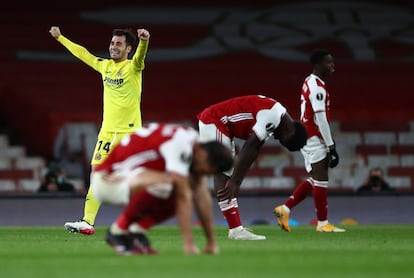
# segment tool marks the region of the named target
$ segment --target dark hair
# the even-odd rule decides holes
[[[383,176],[385,174],[383,169],[380,167],[374,167],[372,168],[371,168],[369,172],[371,173],[375,171],[376,172],[380,172]]]
[[[222,172],[227,171],[231,169],[233,165],[233,157],[231,151],[225,146],[221,143],[216,141],[209,141],[211,142],[200,143],[201,148],[205,149],[207,151],[208,155],[208,164],[214,168],[216,168],[218,172]]]
[[[315,51],[310,55],[310,63],[314,66],[321,62],[325,56],[330,55],[330,52],[324,49],[320,49]]]
[[[136,43],[137,38],[135,34],[132,30],[128,29],[114,29],[113,32],[113,36],[125,36],[126,40],[126,45],[134,47]]]
[[[308,135],[306,128],[300,123],[296,121],[294,121],[293,125],[294,123],[295,130],[294,134],[286,140],[284,141],[280,141],[282,145],[286,147],[291,152],[300,150],[306,143]]]

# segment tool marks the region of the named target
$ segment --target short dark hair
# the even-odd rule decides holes
[[[332,54],[327,50],[323,49],[318,49],[320,50],[315,50],[315,51],[311,53],[310,58],[311,59],[309,59],[312,66],[314,66],[321,62],[325,56]]]
[[[216,141],[209,141],[211,142],[200,143],[201,148],[205,149],[207,151],[208,155],[208,164],[219,172],[223,172],[227,171],[231,169],[233,165],[233,157],[231,151],[225,146],[221,143]]]
[[[280,141],[282,145],[286,147],[288,150],[292,152],[300,150],[306,143],[308,135],[306,128],[299,122],[295,121],[294,122],[295,131],[293,135],[286,140],[284,141]]]
[[[134,47],[136,44],[137,37],[136,36],[134,32],[130,29],[114,29],[113,32],[113,36],[125,36],[126,40],[126,45]]]

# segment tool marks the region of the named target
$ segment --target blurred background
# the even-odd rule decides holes
[[[75,58],[49,35],[50,26],[59,26],[66,37],[82,45],[97,56],[108,57],[108,50],[113,28],[146,28],[152,33],[143,78],[142,113],[144,122],[158,121],[177,122],[197,127],[195,115],[208,105],[236,96],[250,94],[262,94],[275,98],[287,107],[292,116],[299,118],[300,92],[303,80],[312,70],[308,60],[309,53],[314,49],[323,48],[330,50],[334,57],[337,72],[326,82],[331,96],[331,126],[341,160],[340,165],[330,172],[330,192],[345,195],[354,194],[367,177],[371,168],[378,167],[383,168],[385,180],[395,189],[391,194],[413,195],[414,189],[414,88],[413,82],[414,64],[414,3],[405,0],[381,1],[220,1],[145,1],[79,1],[61,2],[40,0],[33,6],[20,6],[12,2],[3,3],[0,17],[3,33],[0,95],[0,196],[36,194],[50,169],[59,168],[75,189],[75,195],[83,196],[89,184],[89,163],[101,122],[102,110],[102,82],[99,74]],[[289,154],[275,142],[266,143],[261,155],[251,169],[242,187],[244,194],[274,195],[289,193],[306,174],[300,153]]]

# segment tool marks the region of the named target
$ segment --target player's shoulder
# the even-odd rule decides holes
[[[95,63],[99,66],[100,71],[105,71],[108,69],[106,68],[112,67],[113,60],[112,59],[108,59],[103,57],[95,57],[96,61]]]
[[[260,94],[256,95],[252,95],[246,96],[243,100],[242,105],[259,108],[263,108],[267,107],[272,106],[277,102],[274,98],[270,97]],[[236,106],[237,108],[240,104]]]
[[[177,129],[177,133],[182,134],[182,136],[184,136],[190,138],[190,140],[197,137],[198,135],[198,133],[193,127],[189,126],[178,126]]]
[[[172,123],[160,123],[158,124],[157,125],[157,129],[164,135],[177,136],[177,134],[183,136],[196,136],[199,134],[198,133],[194,128],[190,126]]]
[[[198,132],[194,129],[192,127],[180,126],[176,128],[174,133],[169,140],[174,141],[176,145],[177,149],[185,149],[189,146],[191,146],[198,140],[199,136]]]
[[[305,82],[311,92],[317,91],[320,92],[324,92],[325,90],[325,85],[324,81],[317,76],[313,74],[311,74],[306,78]]]

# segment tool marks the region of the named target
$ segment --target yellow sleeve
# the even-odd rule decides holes
[[[141,70],[140,71],[144,70],[145,66],[145,59],[149,43],[149,40],[140,40],[136,51],[132,59],[132,61],[137,70]]]
[[[58,41],[65,47],[76,57],[83,62],[97,71],[100,72],[100,65],[99,61],[104,59],[95,56],[89,52],[86,48],[71,41],[62,35],[58,36]]]

